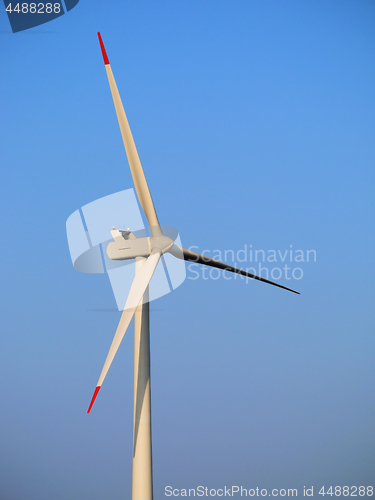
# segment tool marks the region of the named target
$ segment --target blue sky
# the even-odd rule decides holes
[[[279,280],[302,293],[298,296],[261,283],[219,279],[194,279],[192,270],[181,287],[151,304],[154,498],[164,498],[164,487],[193,488],[202,485],[215,488],[236,484],[249,488],[292,488],[373,484],[375,463],[374,392],[374,231],[375,97],[375,4],[371,1],[175,1],[103,2],[82,0],[72,11],[53,22],[13,35],[4,9],[0,15],[1,88],[1,170],[0,197],[2,221],[0,374],[2,378],[0,424],[0,497],[9,500],[101,499],[131,497],[133,331],[127,333],[90,415],[85,413],[119,319],[107,276],[78,274],[72,267],[64,227],[69,214],[91,201],[132,186],[96,33],[100,29],[161,223],[178,229],[184,246],[198,245],[197,251],[261,249],[316,251],[316,262],[290,263],[303,271],[302,280]]]

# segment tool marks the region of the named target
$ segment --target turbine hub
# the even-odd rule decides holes
[[[164,235],[160,236],[154,236],[150,238],[150,242],[151,250],[158,249],[163,254],[167,252],[173,245],[174,243],[172,239]]]

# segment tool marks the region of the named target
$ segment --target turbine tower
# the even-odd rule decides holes
[[[109,243],[107,250],[108,257],[113,260],[135,259],[135,276],[127,300],[95,390],[87,413],[89,413],[126,331],[134,315],[134,404],[133,451],[132,500],[153,500],[152,479],[151,403],[150,372],[150,344],[148,287],[157,265],[163,254],[169,253],[177,258],[217,268],[270,284],[297,294],[298,292],[268,280],[175,245],[173,240],[164,234],[158,220],[150,192],[137,151],[106,52],[100,33],[98,32],[99,40],[112,96],[137,196],[150,226],[151,236],[136,238],[131,231],[111,230],[113,242]]]

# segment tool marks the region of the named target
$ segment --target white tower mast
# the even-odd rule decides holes
[[[152,500],[153,496],[152,481],[152,449],[151,424],[150,349],[149,308],[148,295],[148,287],[144,295],[143,304],[138,305],[134,318],[134,414],[133,437],[133,461],[132,484],[132,500]],[[135,274],[141,268],[146,259],[142,257],[136,257]]]

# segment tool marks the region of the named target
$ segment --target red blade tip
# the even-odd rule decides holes
[[[101,37],[100,32],[97,32],[100,44],[103,57],[105,66],[106,65],[109,65],[109,62],[104,45]]]
[[[92,407],[95,400],[100,389],[100,386],[97,386],[94,392],[94,395],[93,396],[89,407],[87,413],[89,413]]]

